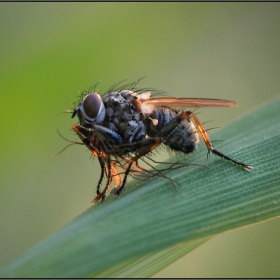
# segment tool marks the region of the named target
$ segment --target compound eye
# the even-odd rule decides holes
[[[99,94],[95,93],[91,93],[86,96],[80,104],[79,107],[80,111],[84,118],[86,123],[90,124],[99,123],[103,122],[105,115],[106,111],[102,100]]]
[[[88,95],[87,96],[84,100],[83,104],[83,108],[85,113],[89,118],[90,119],[95,119],[98,115],[100,108],[102,104],[102,100],[99,94],[95,93],[92,93]]]

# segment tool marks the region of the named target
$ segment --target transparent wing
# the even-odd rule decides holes
[[[232,107],[237,105],[237,103],[236,102],[218,99],[195,98],[172,98],[166,97],[168,98],[162,97],[164,98],[153,98],[141,100],[143,104],[148,105],[153,105],[154,107],[158,107],[165,106],[173,109],[177,108],[190,107],[207,107],[205,106],[214,107]]]

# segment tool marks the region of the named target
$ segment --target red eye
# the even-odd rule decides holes
[[[91,119],[95,119],[98,115],[100,108],[102,105],[102,100],[99,94],[95,93],[91,93],[84,99],[83,106],[84,111],[87,116]]]

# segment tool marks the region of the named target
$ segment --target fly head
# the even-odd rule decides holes
[[[91,93],[86,96],[83,99],[79,104],[74,110],[72,117],[73,118],[77,115],[79,119],[81,125],[88,125],[97,124],[103,122],[103,121],[105,117],[105,109],[101,96],[97,93]]]

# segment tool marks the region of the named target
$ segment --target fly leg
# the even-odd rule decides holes
[[[241,162],[236,161],[233,159],[223,154],[215,149],[214,148],[208,135],[205,129],[194,113],[190,112],[192,111],[188,111],[178,115],[179,118],[180,116],[181,121],[186,120],[184,119],[189,118],[191,117],[194,121],[197,127],[201,134],[209,152],[211,152],[223,158],[232,162],[233,163],[243,167],[246,171],[250,172],[251,171],[253,167],[249,165],[245,164]]]
[[[107,169],[108,167],[107,181],[106,186],[102,192],[101,193],[99,188],[97,192],[96,191],[96,196],[94,200],[93,199],[92,204],[96,204],[100,199],[101,202],[105,200],[106,199],[106,195],[109,190],[111,186],[112,180],[111,167],[112,169],[112,162],[110,157],[108,154],[107,161]]]
[[[125,171],[122,184],[118,190],[114,193],[118,196],[120,196],[121,192],[122,192],[125,185],[131,168],[136,161],[137,164],[137,160],[143,156],[144,156],[150,152],[162,143],[162,141],[163,141],[161,137],[156,137],[154,138],[150,138],[146,139],[140,143],[139,142],[133,143],[126,145],[119,145],[121,149],[122,148],[132,147],[137,147],[139,144],[139,147],[137,155],[132,158],[129,162],[129,164],[126,170]]]
[[[92,155],[98,158],[100,165],[101,169],[101,173],[97,187],[95,196],[96,196],[95,200],[100,197],[101,194],[100,191],[101,184],[103,180],[106,169],[106,166],[104,162],[103,158],[99,152],[90,145],[90,141],[86,138],[84,138],[80,132],[79,127],[76,125],[72,125],[72,128],[81,140],[86,147],[91,151]]]

